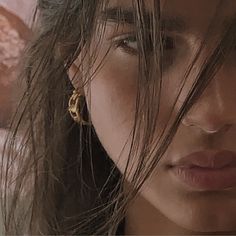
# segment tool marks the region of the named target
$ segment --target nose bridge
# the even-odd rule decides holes
[[[205,130],[206,131],[212,131],[218,130],[225,126],[231,125],[232,123],[236,123],[236,107],[235,102],[236,100],[235,91],[232,95],[230,91],[233,91],[230,84],[224,79],[223,74],[225,74],[221,71],[216,76],[210,83],[201,96],[198,100],[188,112],[183,120],[183,123],[188,126],[193,125]]]
[[[222,82],[222,80],[218,80],[217,78],[213,78],[213,79],[206,89],[205,90],[200,98],[199,104],[201,107],[201,104],[207,108],[207,112],[215,114],[213,113],[221,114],[225,108],[226,103],[225,94],[224,96],[225,90],[220,86],[220,82]]]

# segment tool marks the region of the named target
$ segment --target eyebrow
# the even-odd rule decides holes
[[[118,24],[119,23],[134,25],[135,23],[135,10],[132,8],[112,7],[104,10],[100,13],[100,19],[103,21],[113,22]],[[189,29],[184,19],[180,17],[176,16],[170,16],[172,17],[166,16],[161,19],[161,26],[162,30],[167,30],[171,32],[175,32],[180,33],[190,30]],[[226,17],[226,18],[222,23],[222,27],[225,28],[230,25],[236,25],[236,14],[234,14],[234,15],[230,17]],[[151,28],[150,23],[152,18],[152,14],[145,11],[143,15],[144,23],[148,28]]]
[[[100,19],[103,21],[105,21],[117,23],[121,23],[133,25],[135,24],[135,10],[131,8],[122,9],[121,7],[115,7],[111,8],[108,8],[101,12]],[[187,30],[187,27],[184,21],[184,20],[179,17],[166,17],[161,20],[161,27],[164,29],[171,31],[182,32]],[[151,25],[152,14],[147,12],[144,12],[143,16],[144,24],[151,28],[150,23]]]

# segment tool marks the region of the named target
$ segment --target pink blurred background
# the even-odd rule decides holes
[[[1,156],[3,149],[6,136],[9,132],[8,128],[10,120],[16,106],[17,97],[16,94],[19,89],[21,89],[17,85],[17,77],[18,63],[21,58],[21,54],[27,42],[30,38],[31,34],[30,26],[33,18],[33,14],[35,6],[36,0],[0,0],[0,164],[4,165],[4,161],[2,162]],[[0,214],[0,235],[3,235],[2,218],[2,214]],[[1,173],[3,177],[6,174]],[[1,205],[0,210],[1,212]]]
[[[30,26],[32,22],[34,9],[35,8],[36,0],[0,0],[0,153],[5,134],[6,134],[10,119],[14,111],[15,107],[15,96],[17,80],[17,67],[23,50],[27,42],[30,38],[31,33]]]
[[[36,1],[37,0],[0,0],[0,6],[5,7],[3,8],[7,9],[20,18],[27,24],[31,24],[30,23],[32,19],[32,13],[34,9]]]

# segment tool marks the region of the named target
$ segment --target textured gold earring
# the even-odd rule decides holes
[[[75,122],[80,123],[83,125],[90,125],[90,123],[86,121],[82,118],[80,113],[81,105],[81,98],[84,97],[80,94],[75,90],[74,90],[72,95],[69,100],[68,109],[69,112],[71,116],[74,120]]]

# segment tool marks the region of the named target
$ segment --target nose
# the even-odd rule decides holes
[[[223,73],[217,72],[222,74],[213,79],[196,103],[192,107],[183,119],[182,122],[185,126],[194,126],[199,128],[203,131],[207,133],[215,133],[227,129],[231,126],[236,123],[236,84],[235,80],[229,79],[224,77]]]

